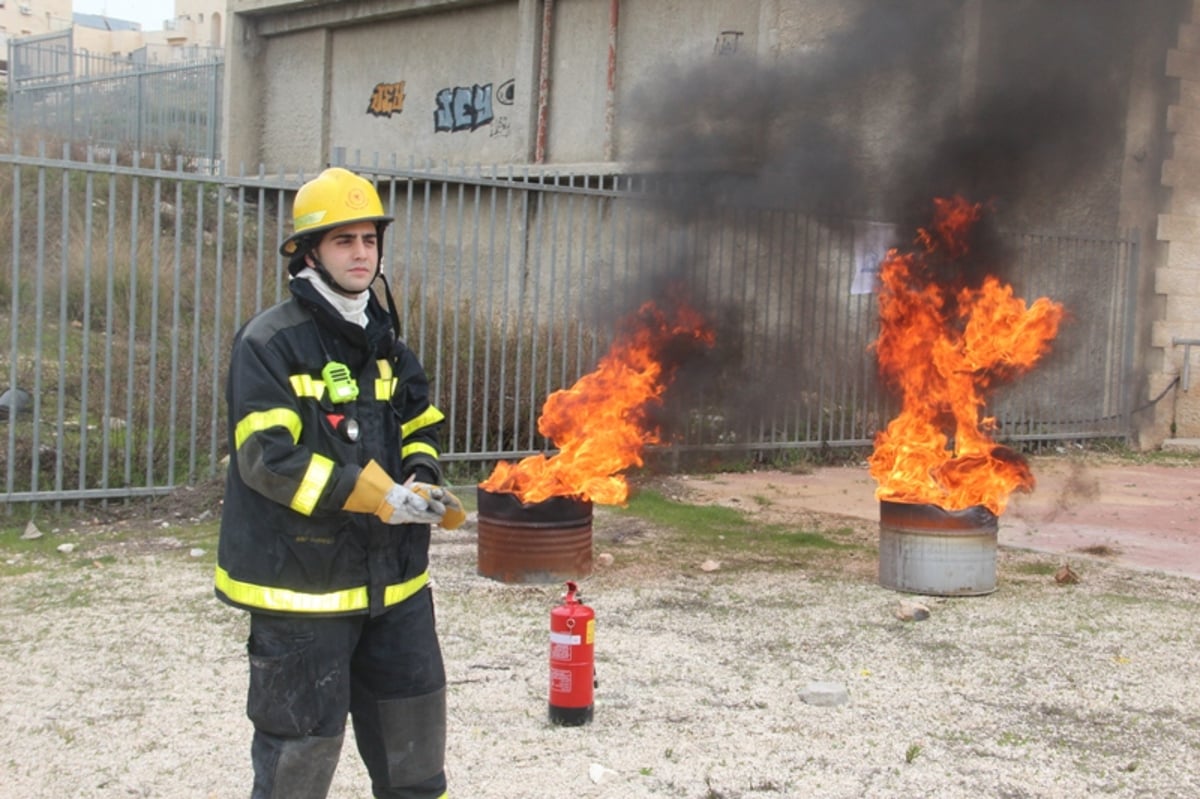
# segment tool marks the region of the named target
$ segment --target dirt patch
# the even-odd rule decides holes
[[[855,542],[826,560],[746,559],[706,569],[711,553],[638,518],[601,508],[594,518],[596,547],[613,561],[580,583],[597,616],[595,720],[581,729],[556,728],[547,721],[548,615],[563,591],[560,585],[506,585],[476,575],[476,531],[435,531],[432,558],[440,630],[449,676],[448,774],[454,796],[515,799],[556,794],[603,799],[790,799],[794,797],[1032,796],[1189,797],[1200,791],[1200,700],[1192,681],[1200,582],[1093,558],[1071,563],[1076,582],[1062,581],[1060,556],[1017,547],[1001,548],[997,591],[981,598],[916,597],[883,589],[874,580],[872,555],[878,520],[792,505],[795,494],[850,497],[816,475],[692,478],[664,483],[663,490],[692,503],[727,502],[745,512],[747,529],[774,523]],[[100,559],[84,532],[53,534],[78,544],[73,552],[32,555],[0,582],[1,749],[6,793],[27,797],[230,797],[250,794],[249,723],[244,716],[246,618],[212,596],[213,552],[194,552],[213,529],[180,506],[121,531],[157,544]],[[368,796],[371,790],[349,734],[331,798]],[[813,685],[836,687],[845,701],[828,707],[811,701]],[[907,622],[899,611],[906,600],[923,604],[929,618]],[[11,561],[16,542],[4,539],[0,548]]]

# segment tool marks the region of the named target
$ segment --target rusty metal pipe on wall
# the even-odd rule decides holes
[[[608,47],[606,104],[605,111],[605,157],[607,161],[613,161],[615,154],[614,129],[617,56],[617,41],[620,5],[620,0],[610,0],[609,38]]]
[[[534,162],[541,165],[545,161],[550,85],[550,49],[553,33],[553,22],[554,0],[543,0],[543,18],[541,36],[541,49],[539,75],[538,104]]]

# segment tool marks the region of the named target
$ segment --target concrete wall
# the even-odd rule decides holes
[[[263,150],[253,153],[247,161],[250,166],[266,162],[307,169],[313,175],[313,166],[321,163],[327,148],[327,130],[331,122],[327,109],[327,73],[329,66],[326,56],[332,36],[324,30],[309,30],[294,35],[286,42],[275,39],[265,41],[263,58],[271,67],[263,72],[257,87],[262,100],[259,118]]]
[[[1162,364],[1151,376],[1149,388],[1153,396],[1166,391],[1167,402],[1157,409],[1142,435],[1149,440],[1200,441],[1200,360],[1200,346],[1188,346],[1186,342],[1200,342],[1200,2],[1190,2],[1190,17],[1179,26],[1175,45],[1166,56],[1166,73],[1178,81],[1178,93],[1167,112],[1171,156],[1162,162],[1162,184],[1169,189],[1156,230],[1163,251],[1154,271],[1154,287],[1159,301],[1150,344]],[[1182,383],[1185,357],[1190,356],[1190,385],[1185,389]]]
[[[330,141],[336,145],[349,145],[366,153],[395,154],[404,162],[410,156],[436,161],[493,163],[523,160],[513,146],[513,120],[528,110],[528,85],[520,95],[515,90],[515,46],[518,36],[517,4],[508,3],[408,18],[401,24],[360,26],[334,32],[332,39],[329,97]]]
[[[725,177],[700,191],[745,193],[782,204],[833,205],[865,218],[909,224],[935,195],[959,191],[993,200],[1007,229],[1104,237],[1135,235],[1140,240],[1135,369],[1126,378],[1142,402],[1166,395],[1140,413],[1141,444],[1149,448],[1172,436],[1200,436],[1200,389],[1172,388],[1184,355],[1173,339],[1200,335],[1200,282],[1191,279],[1200,257],[1200,105],[1200,35],[1191,20],[1200,19],[1199,0],[1111,3],[1087,18],[1086,39],[1061,46],[1059,68],[1074,58],[1091,73],[1090,85],[1062,87],[1054,70],[1019,72],[1024,48],[1046,47],[1044,22],[1071,5],[990,0],[912,4],[905,13],[930,15],[929,25],[905,27],[899,4],[876,5],[872,0],[552,0],[229,0],[224,149],[230,162],[312,173],[344,150],[352,160],[473,164],[545,165],[603,174],[719,161]],[[1081,93],[1105,103],[1103,120],[1093,125],[1075,109]],[[1081,274],[1072,312],[1086,314],[1088,279]]]

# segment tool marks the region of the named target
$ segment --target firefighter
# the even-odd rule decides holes
[[[218,598],[250,613],[248,715],[254,726],[251,754],[254,772],[252,799],[318,799],[326,796],[340,755],[348,715],[377,799],[435,799],[447,795],[443,765],[446,729],[445,672],[436,631],[428,568],[431,523],[450,528],[463,521],[462,506],[442,484],[438,442],[443,415],[430,401],[428,380],[415,354],[397,338],[398,318],[385,277],[386,311],[370,287],[382,275],[380,251],[389,218],[372,183],[350,171],[332,167],[301,187],[295,198],[293,231],[279,249],[289,260],[291,297],[248,320],[232,345],[227,391],[231,453],[220,533],[215,589]]]

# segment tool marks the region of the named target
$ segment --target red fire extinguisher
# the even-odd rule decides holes
[[[593,714],[593,690],[595,686],[594,653],[595,616],[593,610],[581,602],[576,583],[568,581],[562,604],[551,610],[549,719],[552,723],[564,726],[578,726],[591,722]]]

